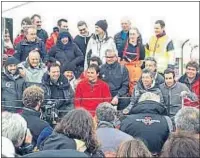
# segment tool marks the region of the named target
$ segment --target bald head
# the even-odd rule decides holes
[[[131,27],[131,22],[129,18],[127,17],[123,17],[121,20],[121,26],[123,31],[128,32]]]
[[[30,52],[28,57],[29,61],[29,63],[32,67],[36,67],[39,66],[40,59],[40,55],[38,51],[34,50]]]

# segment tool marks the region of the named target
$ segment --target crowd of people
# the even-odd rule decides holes
[[[27,157],[199,157],[199,136],[200,132],[199,119],[199,63],[192,60],[186,64],[186,73],[178,79],[175,73],[175,56],[176,50],[172,41],[165,31],[165,21],[157,20],[154,24],[155,35],[152,36],[147,44],[143,43],[142,36],[137,27],[133,27],[129,19],[125,18],[121,19],[122,30],[112,37],[107,32],[108,24],[106,20],[96,21],[94,33],[89,32],[86,21],[80,21],[76,24],[80,34],[73,38],[68,27],[68,19],[59,19],[50,36],[42,26],[42,17],[36,13],[34,16],[22,18],[20,34],[11,42],[8,28],[4,33],[4,46],[2,70],[2,136],[2,157],[14,157],[18,156]],[[56,111],[58,119],[53,125],[43,118],[47,111],[46,105],[51,105],[51,110]]]

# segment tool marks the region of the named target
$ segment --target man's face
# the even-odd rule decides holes
[[[167,86],[168,87],[172,87],[174,85],[175,81],[172,73],[168,73],[170,74],[165,74],[164,73],[165,83]]]
[[[28,24],[24,21],[23,21],[21,26],[21,30],[25,30],[24,29],[27,25]]]
[[[96,25],[95,26],[95,34],[98,35],[105,33],[104,32],[101,28]]]
[[[39,53],[30,53],[29,56],[29,62],[32,67],[37,67],[38,66],[40,61],[40,57]]]
[[[117,57],[115,53],[116,52],[107,52],[106,55],[106,63],[108,64],[112,64],[117,61]]]
[[[81,25],[83,26],[79,26],[78,29],[81,35],[83,36],[87,36],[88,34],[88,29],[86,25]]]
[[[36,39],[37,35],[36,31],[37,33],[36,29],[32,28],[29,28],[27,32],[27,33],[26,37],[28,41],[34,42]]]
[[[161,28],[160,24],[156,24],[155,23],[154,28],[155,35],[159,35],[163,33],[164,29],[165,28]]]
[[[65,71],[65,76],[69,81],[72,77],[73,79],[73,71]]]
[[[93,61],[91,60],[89,64],[90,65],[91,65],[93,64],[98,65],[98,62],[97,61]]]
[[[65,37],[61,39],[61,41],[64,45],[68,43],[69,39],[68,37]]]
[[[51,80],[57,81],[59,79],[60,75],[60,69],[57,65],[56,67],[51,67],[49,73]]]
[[[142,76],[142,82],[144,87],[146,88],[150,87],[153,81],[149,73],[143,73]]]
[[[124,19],[125,20],[121,20],[121,24],[122,30],[126,32],[129,31],[129,30],[131,26],[131,25],[129,21]]]
[[[187,67],[186,70],[186,74],[189,79],[194,79],[196,76],[197,72],[196,68],[192,67]]]
[[[100,74],[97,74],[95,69],[94,68],[90,68],[87,70],[87,74],[89,81],[94,82],[96,82],[99,75]]]
[[[61,25],[59,26],[57,26],[61,29],[67,29],[68,31],[68,22],[61,21]]]
[[[37,25],[37,30],[41,30],[42,22],[40,18],[36,16],[33,21],[33,23],[36,27]]]
[[[129,40],[132,41],[136,42],[139,36],[139,35],[135,29],[131,29],[129,32]]]
[[[15,74],[17,69],[17,65],[15,64],[11,64],[7,66],[7,68],[8,72],[14,75]]]
[[[145,68],[146,68],[152,72],[155,72],[156,70],[156,66],[154,61],[147,60],[146,62],[145,60]]]
[[[6,33],[4,36],[4,40],[5,42],[9,42],[10,41],[10,37],[9,33]]]

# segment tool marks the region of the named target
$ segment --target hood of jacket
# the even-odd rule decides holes
[[[70,49],[73,43],[73,39],[71,35],[68,31],[63,31],[65,32],[60,31],[62,32],[59,32],[57,40],[56,46],[62,50],[65,50]],[[61,41],[61,40],[63,36],[69,37],[68,38],[68,43],[64,45]]]
[[[130,114],[148,113],[155,114],[163,115],[167,115],[167,110],[162,104],[155,101],[147,100],[137,103],[137,105],[131,109]]]
[[[18,80],[16,79],[22,78],[19,73],[19,71],[18,67],[14,75],[10,74],[7,69],[8,68],[4,68],[2,71],[2,72],[4,75],[4,76],[13,81]]]

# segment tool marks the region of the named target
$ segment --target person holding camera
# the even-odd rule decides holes
[[[56,63],[52,63],[48,68],[48,73],[45,73],[42,80],[42,83],[47,86],[50,92],[50,98],[55,104],[55,108],[58,110],[60,118],[66,114],[66,113],[74,108],[73,103],[73,101],[74,93],[70,84],[68,80],[64,75],[60,73],[60,65]]]
[[[41,114],[40,112],[41,110],[41,106],[44,100],[44,91],[39,87],[35,85],[32,85],[24,90],[23,95],[23,101],[24,107],[21,113],[21,114],[25,120],[26,120],[31,133],[32,133],[33,138],[32,141],[33,146],[35,147],[38,138],[43,131],[44,133],[44,129],[53,131],[52,130],[51,126],[45,121],[40,118]],[[47,137],[49,135],[44,135],[44,137]]]

